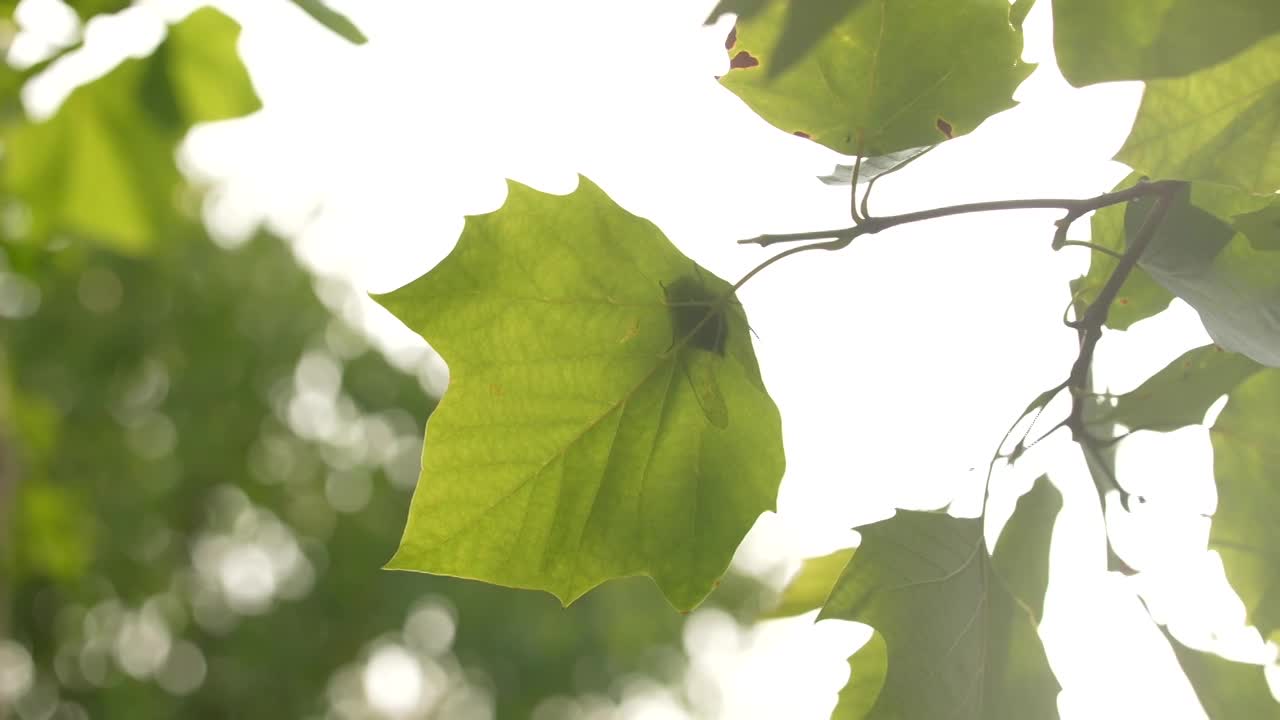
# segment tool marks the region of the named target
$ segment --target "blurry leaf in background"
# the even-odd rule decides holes
[[[41,302],[34,316],[0,322],[0,341],[19,410],[0,407],[2,436],[18,438],[19,502],[27,518],[1,546],[23,550],[3,572],[11,609],[0,625],[33,654],[38,673],[93,718],[257,718],[304,717],[404,701],[367,676],[407,669],[422,673],[413,717],[464,718],[469,708],[521,719],[550,697],[616,696],[619,677],[638,674],[661,684],[680,680],[682,619],[647,580],[629,579],[599,590],[566,611],[548,595],[378,569],[396,547],[421,454],[421,431],[432,402],[413,375],[399,371],[321,304],[284,243],[262,236],[229,253],[213,245],[196,227],[170,227],[153,254],[131,259],[77,245],[50,256],[38,278]],[[744,621],[756,613],[760,587],[730,575],[710,602]]]
[[[51,119],[12,126],[5,130],[4,191],[24,203],[29,217],[24,240],[42,246],[61,234],[90,240],[132,254],[146,250],[173,224],[180,221],[183,182],[175,163],[175,148],[192,124],[234,118],[256,110],[260,105],[235,50],[240,27],[215,9],[201,9],[171,28],[167,38],[150,58],[126,60],[100,79],[75,89]]]
[[[760,514],[773,508],[784,465],[779,414],[760,377],[745,313],[730,295],[732,286],[692,263],[651,222],[628,213],[585,177],[569,196],[548,195],[513,182],[501,210],[469,218],[454,250],[426,275],[377,300],[433,346],[450,367],[450,386],[427,429],[427,450],[402,543],[387,567],[457,576],[550,592],[567,605],[608,579],[642,574],[652,577],[675,608],[689,611],[706,597],[728,566],[735,549]],[[509,441],[518,428],[521,442]]]
[[[865,622],[883,637],[887,650],[887,675],[869,718],[944,717],[972,720],[992,720],[1053,717],[1060,686],[1049,667],[1037,632],[1048,573],[1049,537],[1062,499],[1046,478],[1042,478],[1019,501],[1000,538],[994,557],[987,554],[980,519],[957,519],[946,514],[899,510],[895,517],[860,528],[862,541],[819,617]],[[844,692],[840,703],[861,706],[868,699]]]
[[[1185,75],[1221,62],[1269,35],[1280,31],[1280,4],[1272,0],[1132,0],[1053,0],[1054,45],[1059,66],[1065,78],[1077,87],[1094,83],[1124,80],[1147,80]]]
[[[360,31],[358,27],[342,14],[334,10],[323,0],[293,0],[294,4],[304,11],[317,22],[336,34],[354,44],[361,45],[367,42],[366,36]]]
[[[799,571],[788,583],[776,607],[764,616],[771,618],[779,618],[797,615],[821,608],[825,603],[831,591],[855,552],[855,548],[846,548],[826,555],[805,560]]]
[[[730,68],[720,82],[776,128],[811,139],[842,154],[876,156],[936,144],[971,131],[990,115],[1013,106],[1012,92],[1030,73],[1034,66],[1021,62],[1022,32],[1007,0],[956,3],[949,0],[928,0],[912,3],[851,3],[852,9],[808,52],[786,70],[775,72],[776,54],[798,5],[776,0],[759,13],[739,21],[729,41]]]
[[[84,22],[97,15],[114,13],[124,9],[133,4],[133,0],[64,0]]]

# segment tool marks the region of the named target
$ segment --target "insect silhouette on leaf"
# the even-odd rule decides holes
[[[663,287],[671,317],[673,332],[672,347],[684,345],[677,350],[677,359],[706,418],[714,426],[722,429],[728,426],[728,411],[717,380],[717,371],[724,358],[728,336],[728,321],[725,311],[725,299],[713,290],[705,286],[699,275],[686,275]]]

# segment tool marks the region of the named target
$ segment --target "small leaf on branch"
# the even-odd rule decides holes
[[[401,546],[388,567],[472,578],[508,586],[546,590],[567,604],[611,578],[642,574],[652,577],[676,609],[691,610],[709,593],[757,515],[773,508],[783,466],[780,419],[759,374],[745,315],[728,285],[682,255],[654,225],[623,210],[584,177],[570,196],[548,195],[511,182],[506,205],[492,214],[470,217],[454,251],[424,277],[378,300],[438,350],[451,369],[450,386],[428,424],[423,467]]]
[[[1049,667],[1037,631],[1047,578],[1049,538],[1062,499],[1046,478],[1041,478],[1029,493],[1021,499],[992,556],[988,555],[980,519],[958,519],[941,513],[902,511],[892,518],[861,528],[863,540],[832,592],[820,617],[866,622],[882,636],[887,647],[887,672],[882,691],[866,718],[953,718],[957,720],[1009,720],[1055,716],[1059,685]]]

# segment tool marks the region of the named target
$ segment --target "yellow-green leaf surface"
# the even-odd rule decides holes
[[[1076,86],[1118,80],[1148,80],[1189,74],[1227,59],[1270,34],[1280,32],[1280,3],[1268,0],[1053,0],[1055,49],[1059,66],[1066,79]]]
[[[1212,521],[1210,544],[1222,557],[1227,577],[1245,605],[1248,622],[1256,626],[1265,638],[1280,628],[1280,528],[1276,512],[1280,505],[1280,484],[1277,480],[1277,470],[1280,466],[1280,441],[1276,429],[1280,424],[1280,370],[1265,370],[1254,375],[1231,392],[1228,403],[1211,429],[1218,505]]]
[[[1207,345],[1188,351],[1130,392],[1116,397],[1112,406],[1105,406],[1098,412],[1097,422],[1118,423],[1131,430],[1149,430],[1166,432],[1202,422],[1210,406],[1245,380],[1264,368],[1244,355],[1227,351],[1216,345]]]
[[[878,632],[873,632],[867,643],[848,659],[850,678],[838,694],[837,704],[831,716],[831,720],[863,720],[869,716],[884,686],[888,667],[888,654],[884,639]]]
[[[440,352],[450,369],[450,385],[428,423],[422,471],[401,545],[388,567],[472,578],[503,585],[548,591],[567,604],[609,578],[642,574],[651,576],[678,610],[696,607],[723,574],[736,547],[759,514],[773,508],[783,466],[779,415],[760,378],[745,315],[735,300],[720,301],[731,288],[681,254],[653,224],[622,209],[584,177],[570,196],[548,195],[512,182],[505,206],[492,214],[470,217],[454,251],[426,276],[378,300]]]
[[[150,58],[127,60],[103,77],[75,90],[52,118],[38,123],[19,123],[5,132],[4,188],[30,208],[30,241],[42,243],[59,234],[90,239],[127,252],[140,252],[152,244],[176,221],[182,181],[173,157],[178,143],[193,124],[237,117],[256,110],[260,105],[235,49],[240,27],[220,12],[206,7],[170,28],[168,37]]]
[[[1163,311],[1173,299],[1173,294],[1136,267],[1126,279],[1111,306],[1106,323],[1108,327],[1120,330],[1127,329],[1134,323]],[[1079,316],[1096,299],[1119,263],[1117,258],[1102,252],[1092,252],[1088,273],[1072,283],[1072,289]],[[1125,219],[1125,205],[1121,204],[1100,209],[1092,216],[1090,242],[1117,253],[1122,253],[1126,250]],[[1140,178],[1135,172],[1113,188],[1117,191],[1133,186]]]
[[[1210,720],[1230,720],[1238,718],[1253,720],[1280,720],[1280,702],[1271,694],[1262,666],[1234,661],[1211,653],[1187,647],[1162,628],[1164,634]]]
[[[904,720],[1018,720],[1055,717],[1059,686],[1049,666],[1037,633],[1047,578],[1049,538],[1062,499],[1046,478],[1041,478],[1027,495],[1021,498],[991,557],[987,552],[980,519],[959,519],[940,513],[900,511],[895,517],[860,529],[863,540],[825,605],[821,617],[865,622],[883,636],[887,650],[887,674],[878,698],[865,717]],[[842,696],[840,704],[865,705],[866,697]]]
[[[1196,180],[1227,185],[1262,195],[1280,190],[1280,81],[1280,33],[1272,35],[1229,60],[1184,77],[1148,81],[1133,128],[1116,159],[1153,178]]]
[[[1166,217],[1139,261],[1139,266],[1160,284],[1195,308],[1211,338],[1226,349],[1241,353],[1259,363],[1274,367],[1280,366],[1280,251],[1261,250],[1227,221],[1202,208],[1199,203],[1223,199],[1206,197],[1204,201],[1197,197],[1192,184],[1182,184],[1172,200]],[[1128,204],[1124,227],[1129,238],[1135,238],[1155,201],[1151,198],[1143,198]]]
[[[1006,0],[918,0],[912,3],[874,0],[858,3],[801,59],[773,78],[770,72],[792,3],[775,0],[756,16],[738,23],[729,49],[731,68],[720,81],[766,120],[786,132],[805,136],[843,154],[877,156],[937,143],[971,131],[988,116],[1013,106],[1012,93],[1033,67],[1020,61],[1023,35]]]
[[[802,614],[822,607],[836,582],[849,562],[854,552],[854,548],[846,548],[823,556],[806,559],[798,573],[790,581],[784,590],[776,608],[769,613],[767,617],[787,617]]]

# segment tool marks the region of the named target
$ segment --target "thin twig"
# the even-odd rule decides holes
[[[755,244],[764,247],[778,243],[804,241],[822,238],[840,238],[846,245],[858,237],[877,233],[900,225],[958,215],[1007,210],[1032,209],[1054,209],[1065,210],[1067,214],[1056,222],[1055,248],[1066,242],[1065,232],[1072,222],[1093,211],[1146,196],[1167,194],[1176,183],[1170,181],[1140,183],[1129,188],[1084,199],[1060,198],[1044,198],[992,201],[947,206],[897,215],[863,219],[859,224],[850,227],[825,231],[783,234],[765,234],[754,238],[742,240],[738,244]]]

